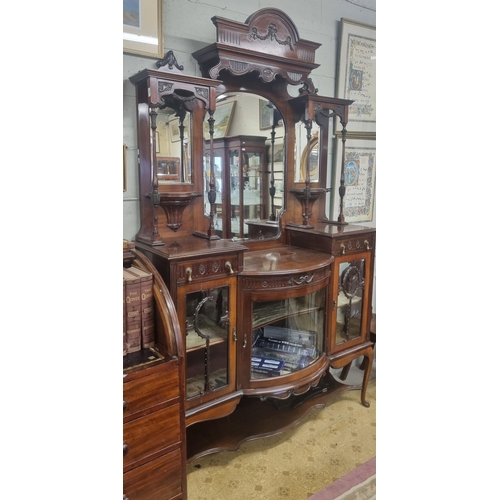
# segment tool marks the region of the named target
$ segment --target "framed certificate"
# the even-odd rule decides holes
[[[337,97],[355,101],[349,108],[347,132],[376,132],[376,28],[372,26],[342,18],[337,71]],[[341,126],[338,122],[337,132]]]

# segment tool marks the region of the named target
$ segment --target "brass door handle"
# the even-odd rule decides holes
[[[367,240],[364,240],[364,244],[367,250],[370,250],[371,249],[370,244],[371,243]]]
[[[225,263],[225,267],[229,272],[230,274],[234,274],[234,272],[232,268],[231,262],[230,261],[226,261]]]

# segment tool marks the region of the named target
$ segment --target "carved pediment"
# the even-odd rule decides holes
[[[252,15],[243,23],[215,16],[211,19],[217,30],[217,42],[192,54],[200,65],[204,76],[216,79],[222,70],[228,70],[232,75],[240,76],[256,71],[264,82],[270,82],[279,75],[292,85],[297,85],[309,79],[310,72],[319,66],[315,62],[315,52],[322,44],[301,39],[294,23],[285,13],[278,9],[266,8],[258,11]]]

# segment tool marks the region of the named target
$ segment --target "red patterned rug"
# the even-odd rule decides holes
[[[309,500],[353,500],[361,498],[368,500],[375,500],[376,480],[376,457],[374,457],[331,484],[324,489],[310,497]]]

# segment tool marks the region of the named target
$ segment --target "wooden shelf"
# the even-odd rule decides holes
[[[210,345],[213,345],[227,341],[227,330],[218,326],[204,315],[198,315],[198,328],[204,333],[210,335]],[[188,328],[186,339],[186,353],[200,348],[204,348],[206,344],[206,340],[201,337],[195,332],[194,327]]]
[[[198,423],[186,428],[187,442],[187,457],[188,462],[209,454],[221,451],[237,450],[242,443],[250,439],[267,437],[281,432],[298,424],[312,409],[324,407],[328,399],[335,394],[345,390],[359,389],[359,386],[353,386],[345,385],[335,380],[331,374],[327,373],[316,387],[299,396],[292,396],[285,400],[271,400],[263,401],[259,398],[244,396],[233,413],[223,418]]]

